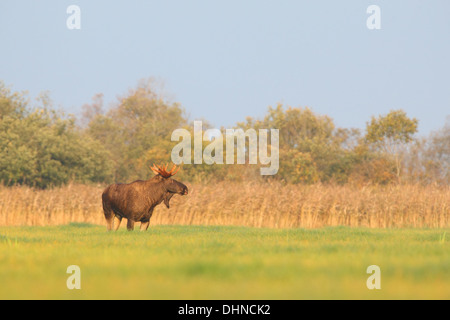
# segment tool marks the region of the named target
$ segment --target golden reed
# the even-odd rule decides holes
[[[152,225],[170,224],[189,225],[234,225],[256,227],[283,228],[316,228],[326,226],[357,226],[375,228],[426,227],[435,228],[450,228],[450,186],[432,186],[410,185],[356,187],[348,185],[342,186],[320,185],[285,185],[281,183],[233,183],[225,182],[208,185],[198,184],[188,185],[190,192],[187,197],[174,196],[169,211],[163,204],[157,207],[150,223]],[[76,222],[106,225],[102,209],[101,196],[104,186],[71,185],[45,190],[40,190],[22,186],[8,187],[0,186],[0,226],[37,226],[60,225]]]

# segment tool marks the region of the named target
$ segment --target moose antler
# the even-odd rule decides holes
[[[153,167],[149,168],[156,174],[159,174],[165,178],[167,178],[173,176],[177,173],[180,168],[181,167],[176,167],[176,165],[174,165],[172,169],[169,171],[167,171],[168,165],[170,164],[166,164],[166,166],[160,166],[153,164]]]

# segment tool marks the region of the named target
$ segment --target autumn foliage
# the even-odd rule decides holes
[[[77,117],[55,110],[48,95],[43,95],[32,105],[25,93],[13,92],[0,82],[0,181],[5,185],[27,185],[32,187],[45,188],[73,183],[106,183],[129,182],[147,177],[151,163],[171,163],[171,151],[176,143],[171,141],[171,134],[175,129],[182,128],[192,131],[192,122],[180,104],[170,101],[157,92],[155,82],[143,80],[138,86],[122,96],[108,108],[104,107],[102,94],[95,95],[91,103],[83,105],[83,115]],[[403,183],[440,184],[449,185],[450,136],[449,125],[427,137],[417,137],[419,121],[408,117],[403,110],[394,110],[387,114],[372,117],[364,130],[337,127],[329,116],[316,114],[311,108],[283,106],[268,107],[267,115],[261,119],[249,117],[244,121],[236,123],[235,128],[248,129],[279,129],[279,171],[275,176],[261,177],[258,165],[243,164],[235,165],[183,165],[179,175],[180,179],[193,183],[213,183],[222,181],[266,183],[276,181],[291,184],[317,184],[385,185]],[[204,119],[202,125],[206,128],[213,127]]]

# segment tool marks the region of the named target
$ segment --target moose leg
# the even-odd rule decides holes
[[[107,224],[107,230],[110,231],[112,230],[113,226],[114,215],[113,214],[111,209],[109,208],[103,203],[104,214]]]
[[[130,219],[128,219],[127,224],[127,230],[129,231],[133,231],[134,229],[134,221],[133,221]]]
[[[113,227],[113,219],[111,218],[106,217],[107,227],[107,231],[111,231]]]
[[[114,220],[114,231],[117,231],[119,229],[122,219],[123,218],[117,215],[115,215]]]
[[[148,213],[144,215],[143,219],[141,221],[140,231],[146,231],[148,229],[151,217],[152,217],[153,212],[153,208],[151,208]]]
[[[149,221],[143,222],[145,221],[142,221],[140,227],[140,231],[146,231],[148,229],[149,225]]]

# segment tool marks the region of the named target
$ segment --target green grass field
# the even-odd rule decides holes
[[[342,227],[309,230],[301,229],[263,229],[236,227],[152,226],[147,233],[120,231],[108,234],[103,226],[79,224],[56,227],[0,227],[0,299],[450,299],[450,230],[424,229],[362,229]],[[66,272],[68,265],[78,265],[81,270],[81,290],[69,290],[65,284],[69,276]],[[365,272],[369,265],[378,265],[381,269],[381,290],[369,290],[365,284],[370,275]]]

